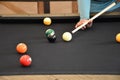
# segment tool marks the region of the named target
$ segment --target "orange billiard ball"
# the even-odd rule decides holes
[[[28,55],[22,55],[19,60],[20,60],[20,64],[23,66],[27,67],[31,65],[32,61],[32,58]]]
[[[21,54],[23,54],[27,52],[27,48],[28,49],[26,44],[24,43],[19,43],[16,47],[17,52]]]
[[[44,25],[48,25],[47,26],[51,25],[52,21],[51,18],[47,17],[46,16],[43,20]]]
[[[120,43],[120,34],[119,32],[116,36],[116,41]]]

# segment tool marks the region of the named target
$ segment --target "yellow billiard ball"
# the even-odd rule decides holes
[[[52,22],[51,18],[47,17],[43,19],[43,20],[44,25],[48,25],[47,26],[51,25]]]
[[[120,34],[119,32],[116,36],[116,41],[120,43]]]

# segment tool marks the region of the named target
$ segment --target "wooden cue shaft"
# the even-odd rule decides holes
[[[78,27],[72,31],[72,35],[73,34],[79,30],[80,29],[87,24],[92,20],[96,19],[98,17],[111,8],[117,4],[114,2],[100,12],[98,13],[86,22]]]

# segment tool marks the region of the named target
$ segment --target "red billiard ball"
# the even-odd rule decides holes
[[[28,55],[22,55],[20,58],[20,63],[22,66],[26,66],[26,67],[31,65],[32,62],[32,58]]]
[[[17,52],[23,54],[27,52],[27,48],[28,49],[26,44],[24,43],[19,43],[16,47]]]

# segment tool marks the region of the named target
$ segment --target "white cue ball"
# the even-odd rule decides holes
[[[51,18],[47,17],[43,19],[43,21],[44,25],[48,25],[46,26],[51,25],[52,22]]]
[[[62,39],[65,41],[71,41],[72,39],[72,34],[69,32],[65,32],[64,34],[63,32]]]

